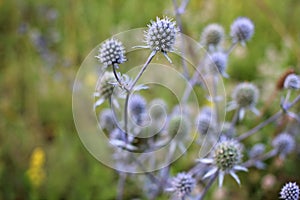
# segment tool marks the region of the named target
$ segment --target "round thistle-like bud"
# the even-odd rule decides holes
[[[173,137],[177,136],[179,140],[183,139],[189,132],[190,129],[189,124],[187,120],[184,116],[176,115],[171,118],[169,123],[168,130],[169,135]]]
[[[224,37],[224,31],[223,27],[218,24],[211,24],[207,26],[206,26],[203,31],[201,35],[201,40],[204,46],[205,45],[207,47],[213,46],[217,46],[220,44]]]
[[[138,95],[132,95],[129,100],[129,102],[128,106],[129,110],[133,117],[135,121],[139,124],[141,123],[144,113],[145,115],[146,109],[146,101],[142,96]]]
[[[172,186],[171,191],[174,191],[177,196],[180,197],[184,197],[190,194],[194,188],[196,184],[196,180],[189,174],[184,172],[182,173],[177,174],[177,176],[173,178],[171,184]]]
[[[214,121],[213,116],[212,109],[208,107],[204,107],[200,112],[197,117],[195,122],[198,132],[205,135],[205,134],[210,133],[215,131],[216,125]]]
[[[112,110],[110,109],[105,109],[100,113],[99,118],[99,120],[101,128],[105,129],[110,132],[115,128],[115,122]]]
[[[161,99],[155,99],[153,100],[152,100],[149,107],[150,107],[150,114],[152,118],[152,119],[156,120],[160,120],[161,118],[166,117],[167,113],[167,105],[165,101]]]
[[[196,125],[197,129],[200,134],[204,134],[204,135],[208,133],[212,128],[211,117],[210,117],[206,115],[204,115],[200,113],[197,117],[196,121]]]
[[[102,64],[104,64],[105,67],[110,66],[108,65],[120,64],[124,63],[126,60],[125,53],[125,49],[122,43],[116,39],[111,38],[111,39],[106,40],[101,46],[99,50],[99,54],[96,56]]]
[[[293,69],[286,69],[288,70],[284,71],[278,79],[276,85],[276,89],[281,90],[284,88],[284,83],[286,79],[290,74],[294,74],[295,72],[295,70]]]
[[[294,74],[291,74],[287,76],[284,81],[284,88],[289,89],[300,89],[300,77]]]
[[[99,83],[97,88],[97,92],[99,92],[100,96],[100,98],[108,99],[113,93],[114,89],[114,85],[112,83],[116,81],[114,74],[111,72],[106,71],[103,75]]]
[[[254,32],[254,26],[253,22],[249,19],[245,17],[240,17],[236,19],[231,26],[231,36],[234,43],[236,42],[240,42],[243,43],[251,39],[252,36]]]
[[[152,21],[151,24],[148,25],[148,29],[145,33],[146,42],[150,49],[154,51],[158,51],[167,52],[172,51],[174,48],[175,40],[178,30],[176,26],[176,23],[166,17],[162,19],[161,19],[157,17],[156,21]]]
[[[221,75],[226,77],[227,75],[225,71],[226,71],[227,63],[228,58],[226,54],[221,52],[214,52],[216,53],[212,53],[210,57],[207,58],[207,64],[208,70],[214,73],[220,73]]]
[[[249,157],[252,158],[256,158],[263,154],[265,150],[265,145],[261,143],[254,145],[249,152]]]
[[[265,145],[261,143],[257,143],[259,144],[254,145],[248,153],[249,158],[253,160],[254,164],[255,167],[259,169],[263,169],[265,168],[265,164],[259,159],[260,155],[261,157],[265,151]]]
[[[214,151],[214,162],[216,163],[217,167],[223,171],[228,171],[232,169],[233,169],[234,166],[238,165],[241,161],[242,156],[241,149],[242,149],[240,144],[237,141],[233,140],[223,140],[225,141],[221,141],[216,147]]]
[[[257,102],[259,94],[259,92],[257,88],[254,84],[244,82],[246,83],[241,83],[234,89],[232,97],[237,104],[240,108],[245,108],[255,106],[255,105]]]
[[[289,182],[285,184],[282,188],[280,192],[280,199],[289,200],[298,200],[299,198],[300,190],[298,185],[294,182],[295,183]]]
[[[294,150],[296,143],[295,145],[295,141],[294,137],[289,134],[284,132],[275,137],[272,142],[272,146],[276,149],[282,159],[283,158],[288,154],[290,153]]]

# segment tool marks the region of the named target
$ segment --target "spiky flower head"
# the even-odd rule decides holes
[[[284,88],[289,89],[300,89],[300,77],[294,74],[292,74],[288,75],[285,79],[284,84]]]
[[[246,108],[255,106],[255,105],[257,102],[259,94],[259,92],[257,88],[254,84],[245,82],[246,83],[241,83],[238,85],[236,87],[233,92],[233,94],[232,96],[234,100],[240,108]]]
[[[239,164],[240,164],[242,156],[241,147],[241,146],[237,141],[233,140],[224,140],[217,145],[214,151],[214,160],[218,168],[223,171],[229,171],[233,169],[233,167]]]
[[[101,128],[105,129],[110,132],[111,131],[113,130],[115,126],[115,122],[112,110],[110,109],[105,109],[100,113],[99,118],[99,120]]]
[[[111,38],[102,43],[102,44],[99,50],[99,54],[95,57],[99,59],[99,61],[106,67],[110,65],[119,64],[120,64],[124,63],[126,60],[125,53],[125,49],[123,45],[119,40],[112,38]]]
[[[236,19],[231,26],[231,32],[230,34],[234,43],[239,42],[241,42],[243,45],[246,41],[250,40],[253,35],[254,31],[254,26],[253,22],[249,19],[245,17],[240,17]]]
[[[190,129],[189,124],[185,116],[176,115],[171,118],[169,123],[168,130],[169,135],[173,137],[178,136],[178,139],[182,139],[188,134]]]
[[[154,51],[160,51],[166,53],[174,50],[174,47],[176,35],[178,31],[177,26],[176,28],[176,23],[174,22],[170,19],[166,17],[162,19],[158,18],[157,16],[156,21],[152,21],[151,24],[148,25],[148,29],[145,33],[146,42],[149,48]]]
[[[240,181],[236,173],[236,171],[247,171],[247,168],[244,167],[240,165],[242,157],[242,146],[238,141],[231,139],[224,139],[219,142],[214,149],[213,154],[213,158],[204,158],[197,160],[200,162],[206,164],[213,164],[213,167],[204,175],[204,179],[209,177],[217,173],[219,180],[219,187],[221,187],[222,186],[225,174],[230,174],[235,180],[240,185]]]
[[[207,61],[207,65],[208,69],[214,73],[220,73],[222,76],[227,77],[229,77],[228,76],[225,71],[226,71],[228,56],[227,58],[227,54],[220,52],[214,52],[208,57]]]
[[[206,26],[203,31],[201,35],[201,40],[204,46],[205,45],[207,47],[214,46],[214,47],[219,45],[222,41],[224,37],[224,31],[223,27],[218,24],[211,24],[207,26]]]
[[[297,182],[291,183],[293,182],[289,182],[285,184],[282,188],[280,192],[280,199],[289,200],[298,200],[299,198],[300,191],[299,186],[295,183]]]
[[[295,141],[294,137],[289,134],[284,132],[284,133],[279,134],[278,136],[274,138],[272,142],[272,146],[276,149],[279,154],[279,155],[281,158],[285,158],[285,156],[293,151],[295,147]]]
[[[239,119],[243,119],[245,114],[245,111],[249,109],[249,110],[253,112],[254,114],[259,115],[259,111],[255,106],[258,100],[259,92],[257,88],[254,84],[245,82],[246,83],[241,83],[236,86],[232,94],[233,101],[229,102],[229,104],[227,108],[227,111],[238,109],[238,115]]]
[[[171,184],[171,188],[166,189],[171,192],[174,192],[177,197],[182,198],[186,196],[190,195],[196,184],[196,180],[189,174],[184,172],[177,174],[177,176],[172,179]]]

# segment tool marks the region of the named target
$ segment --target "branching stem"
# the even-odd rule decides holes
[[[291,103],[284,105],[285,112],[282,110],[279,111],[269,118],[256,126],[250,130],[244,133],[237,138],[238,142],[239,141],[243,140],[250,136],[254,134],[269,124],[277,120],[282,116],[284,115],[286,111],[287,111],[298,102],[300,101],[300,96],[299,94]]]

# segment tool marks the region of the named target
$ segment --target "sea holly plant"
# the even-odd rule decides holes
[[[243,124],[250,118],[261,117],[259,102],[261,101],[260,95],[265,91],[260,91],[258,84],[246,80],[236,84],[234,88],[227,89],[228,96],[220,92],[218,84],[223,83],[223,79],[230,80],[230,74],[227,69],[231,54],[239,44],[244,48],[254,35],[254,23],[248,17],[238,17],[233,22],[230,28],[228,46],[224,46],[226,37],[225,29],[219,24],[214,23],[206,26],[200,34],[200,40],[198,46],[205,50],[204,54],[196,57],[197,62],[192,68],[188,68],[187,49],[192,49],[188,42],[180,40],[184,37],[180,17],[185,11],[187,0],[180,7],[174,4],[176,21],[168,17],[158,18],[150,23],[144,31],[143,40],[144,44],[129,47],[122,37],[114,36],[108,39],[101,44],[93,58],[99,63],[101,73],[95,88],[92,109],[96,114],[99,125],[96,130],[100,129],[106,137],[102,140],[90,140],[81,136],[86,146],[91,145],[91,150],[100,141],[102,146],[96,157],[107,165],[115,168],[119,175],[119,181],[117,187],[117,199],[125,199],[126,183],[127,179],[136,179],[140,188],[140,196],[150,199],[156,199],[162,196],[166,196],[172,199],[205,199],[214,182],[218,181],[218,187],[226,187],[226,180],[228,176],[233,178],[238,185],[244,184],[239,178],[239,174],[251,172],[251,168],[264,169],[269,168],[264,161],[276,157],[284,161],[295,149],[296,143],[295,136],[286,128],[282,128],[282,132],[274,136],[270,136],[270,141],[266,144],[262,141],[247,147],[244,141],[270,124],[278,122],[282,117],[289,117],[299,123],[299,116],[290,109],[300,101],[300,95],[296,96],[300,88],[300,78],[295,72],[283,78],[283,87],[284,91],[278,111],[265,120],[261,120],[252,128],[245,131]],[[186,84],[176,102],[171,104],[168,99],[163,98],[163,92],[156,93],[151,85],[140,84],[142,78],[146,76],[150,80],[148,73],[157,61],[163,59],[170,65],[163,77],[169,81],[173,81],[172,70],[176,69],[178,74],[185,78]],[[199,153],[203,149],[208,149],[205,154],[201,153],[190,160],[191,165],[177,173],[173,161],[180,157],[189,154],[187,143],[192,140]],[[130,57],[130,51],[142,51],[148,54],[135,76],[123,69],[131,65],[126,63],[137,57]],[[279,199],[299,199],[299,188],[296,183],[288,183],[282,188]],[[208,90],[208,94],[198,94],[202,100],[194,104],[189,100],[194,93]],[[101,154],[105,145],[110,149],[110,156]],[[154,78],[158,78],[164,67],[159,65],[160,71],[154,72]],[[133,172],[144,172],[144,176],[134,176]],[[180,56],[181,62],[176,61],[175,53]],[[228,116],[221,115],[222,110],[228,111]],[[181,87],[180,83],[175,83],[176,87]],[[160,95],[152,97],[153,93]],[[105,160],[109,156],[109,161]],[[161,152],[162,147],[165,151]]]

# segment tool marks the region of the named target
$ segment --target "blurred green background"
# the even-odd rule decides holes
[[[72,115],[72,88],[76,73],[84,59],[93,48],[111,35],[134,28],[145,27],[148,22],[158,16],[174,16],[172,0],[83,0],[0,0],[0,151],[0,199],[81,199],[114,199],[116,195],[117,174],[94,159],[82,145],[76,132]],[[203,27],[215,21],[223,25],[228,34],[233,20],[239,16],[246,16],[253,20],[256,28],[254,36],[245,48],[239,47],[231,56],[228,72],[232,79],[225,81],[230,92],[235,83],[246,80],[256,82],[263,91],[259,108],[266,102],[273,108],[267,115],[278,109],[279,96],[275,97],[275,103],[269,97],[275,87],[277,78],[288,68],[293,68],[299,73],[300,55],[300,0],[256,0],[250,1],[230,0],[226,1],[216,0],[191,0],[184,15],[182,16],[184,33],[198,41]],[[221,194],[228,194],[222,199],[276,199],[281,186],[285,181],[293,179],[300,183],[299,155],[293,154],[283,164],[275,159],[268,161],[269,169],[262,171],[251,169],[249,173],[242,175],[242,187],[238,187],[230,178],[225,178],[225,190],[219,190],[214,188],[207,199],[218,199]],[[144,198],[134,181],[127,181],[124,199]],[[247,141],[250,145],[259,140],[269,143],[274,134],[274,127],[262,131],[260,136]],[[184,158],[177,162],[174,171],[186,170],[195,161]],[[254,125],[253,121],[247,120],[249,127]]]

